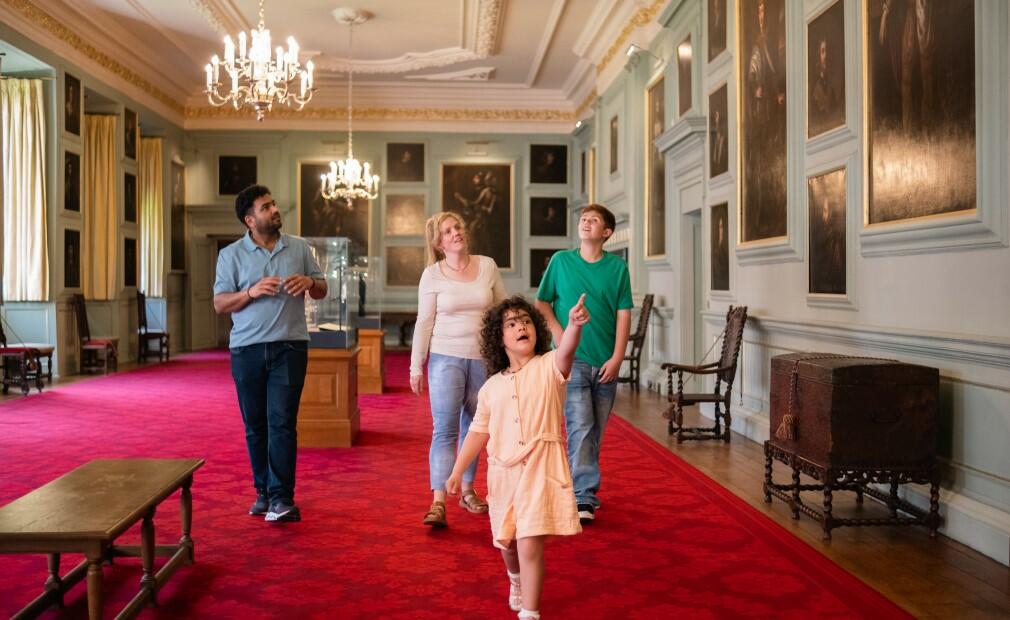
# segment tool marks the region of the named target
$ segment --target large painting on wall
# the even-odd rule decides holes
[[[64,288],[79,288],[81,276],[80,262],[81,256],[81,236],[79,230],[65,229],[64,250]]]
[[[647,154],[647,168],[648,172],[647,187],[647,256],[662,256],[665,252],[665,159],[654,142],[664,131],[664,94],[665,80],[660,78],[648,88],[647,95],[648,109],[646,125],[648,139]]]
[[[834,4],[810,22],[808,26],[807,60],[808,64],[808,106],[807,133],[808,137],[814,137],[845,124],[845,56],[844,33],[844,0],[837,0]]]
[[[170,209],[171,233],[171,270],[185,271],[185,166],[172,161],[171,168],[171,183],[172,189]]]
[[[740,88],[742,109],[740,123],[740,181],[741,242],[750,242],[785,236],[787,227],[786,183],[787,179],[786,134],[786,57],[785,0],[757,0],[740,3]]]
[[[442,163],[441,172],[442,210],[455,212],[464,218],[468,231],[471,251],[476,254],[486,255],[494,259],[500,269],[512,269],[512,234],[513,226],[512,165],[507,163],[464,164]]]
[[[80,212],[80,199],[81,185],[80,181],[81,167],[81,159],[79,155],[69,151],[65,151],[64,188],[64,209],[69,211]]]
[[[682,43],[678,46],[677,51],[678,79],[677,78],[678,90],[678,117],[682,116],[690,110],[692,103],[692,46],[690,34],[688,35]]]
[[[138,261],[137,240],[133,238],[124,238],[124,286],[133,287],[137,287]]]
[[[64,127],[67,132],[75,135],[80,136],[81,116],[82,107],[81,104],[82,99],[81,84],[79,79],[65,72],[64,76],[65,94],[64,101]]]
[[[531,144],[530,149],[530,160],[531,164],[530,177],[530,183],[567,184],[567,145],[551,145]]]
[[[257,182],[257,156],[219,156],[218,161],[218,194],[222,196],[229,196],[236,195],[244,189]]]
[[[326,200],[321,196],[321,176],[329,170],[329,163],[319,162],[298,162],[298,209],[300,220],[300,235],[304,237],[345,237],[349,239],[349,260],[353,263],[357,258],[369,256],[369,247],[370,201],[362,199],[351,202],[341,199]]]
[[[708,13],[707,17],[708,27],[708,59],[710,63],[713,60],[726,49],[726,40],[727,34],[726,17],[727,5],[726,0],[708,0]]]
[[[710,216],[710,252],[711,290],[720,291],[729,291],[729,236],[728,203],[722,203],[711,207]]]
[[[563,197],[531,197],[529,214],[530,218],[530,236],[558,236],[563,237],[567,236],[567,222],[568,216],[567,199]]]
[[[709,116],[708,120],[709,140],[709,177],[713,178],[727,172],[728,168],[729,147],[728,140],[728,108],[727,85],[723,84],[720,88],[709,95]]]
[[[138,210],[137,199],[137,179],[136,175],[129,173],[124,173],[124,221],[132,223],[136,223]]]
[[[874,224],[975,209],[976,205],[975,112],[975,4],[973,0],[935,0],[901,1],[869,0],[866,5],[868,90],[868,165],[869,187],[866,223]]]
[[[845,168],[812,177],[808,180],[808,211],[809,233],[809,292],[815,294],[829,294],[842,295],[846,294],[846,245]]]
[[[423,235],[425,222],[425,194],[387,194],[386,203],[385,234],[389,236],[400,236]]]
[[[422,273],[425,267],[425,251],[423,247],[417,246],[387,246],[386,251],[386,284],[390,286],[402,286],[417,287]]]
[[[423,182],[425,178],[425,145],[421,143],[387,143],[387,182]]]
[[[529,249],[530,271],[530,288],[537,289],[539,286],[543,276],[552,257],[560,249],[538,249]]]
[[[124,152],[126,157],[135,160],[137,157],[137,149],[139,129],[137,113],[127,108],[124,108]]]
[[[618,171],[619,140],[619,117],[615,115],[611,119],[609,125],[609,173],[612,175]]]

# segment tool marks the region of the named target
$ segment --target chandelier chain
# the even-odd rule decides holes
[[[349,28],[349,51],[350,63],[348,67],[348,159],[353,159],[353,131],[352,127],[353,119],[353,108],[352,104],[353,86],[353,63],[354,59],[353,52],[353,36],[354,24],[352,23]]]

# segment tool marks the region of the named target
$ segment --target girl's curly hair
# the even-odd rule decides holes
[[[552,336],[544,316],[521,295],[514,295],[489,308],[484,314],[480,336],[480,342],[481,354],[485,362],[488,374],[492,375],[508,368],[510,363],[503,344],[504,326],[504,317],[508,311],[518,312],[523,311],[527,312],[532,319],[536,332],[535,354],[539,355],[549,352],[551,348]]]

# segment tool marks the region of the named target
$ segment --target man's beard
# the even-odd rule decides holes
[[[280,218],[272,219],[264,223],[257,223],[257,231],[262,235],[272,235],[278,233],[282,226],[282,222]]]

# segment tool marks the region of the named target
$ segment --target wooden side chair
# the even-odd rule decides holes
[[[15,343],[9,343],[1,321],[0,323],[0,347],[15,349],[21,347],[29,349],[33,351],[37,358],[35,365],[39,381],[41,384],[41,377],[45,377],[48,383],[52,383],[53,369],[53,357],[55,346],[47,343],[26,342],[22,342],[15,336]],[[35,380],[36,376],[30,376],[29,381]]]
[[[629,368],[629,375],[618,377],[618,383],[630,383],[630,388],[639,391],[640,360],[645,341],[649,319],[652,311],[654,300],[654,294],[648,294],[644,296],[636,328],[629,338],[630,351],[625,355],[624,360],[628,362]]]
[[[41,361],[43,354],[38,347],[47,348],[48,366],[51,382],[52,355],[53,347],[49,345],[30,343],[20,343],[8,344],[7,338],[0,320],[0,370],[2,370],[2,379],[0,379],[0,392],[7,394],[11,386],[19,387],[24,395],[29,394],[32,384],[41,392],[43,385],[43,374],[41,368]]]
[[[146,296],[138,290],[137,295],[138,329],[138,360],[145,361],[150,350],[150,343],[156,343],[159,362],[164,356],[164,362],[169,360],[169,333],[160,329],[150,329],[148,326],[146,302]]]
[[[91,337],[86,310],[84,295],[79,293],[73,295],[72,302],[73,309],[76,319],[81,350],[81,372],[88,372],[100,370],[107,373],[109,370],[116,371],[118,366],[117,362],[118,338],[113,337],[95,338]]]
[[[663,364],[662,368],[668,372],[667,385],[669,406],[662,415],[669,420],[668,429],[669,434],[677,433],[677,443],[687,440],[722,440],[729,444],[731,420],[731,394],[747,316],[747,306],[730,306],[723,335],[722,351],[718,361],[701,365],[684,365],[672,363]],[[683,407],[701,403],[715,403],[715,420],[713,427],[683,427]],[[695,375],[715,375],[714,391],[703,393],[684,393],[684,373]],[[677,390],[673,389],[673,374],[677,374]]]

